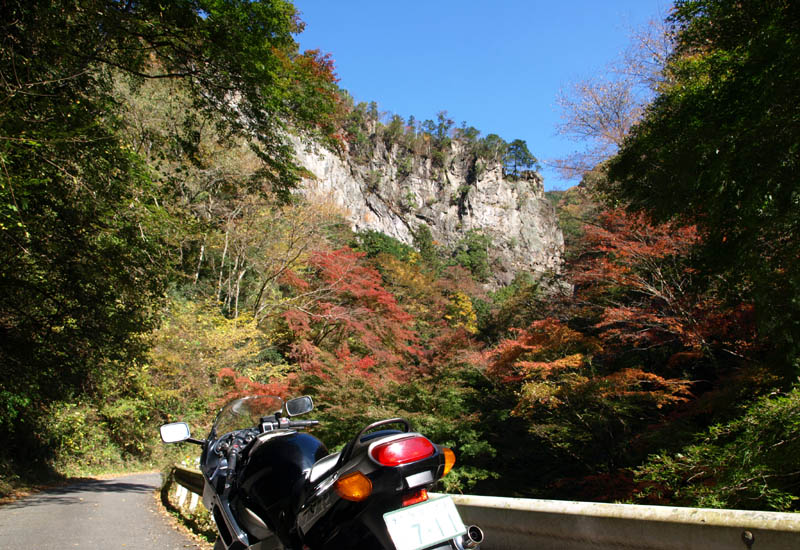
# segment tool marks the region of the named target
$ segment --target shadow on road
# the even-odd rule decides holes
[[[4,505],[3,509],[15,509],[29,507],[44,504],[72,504],[81,502],[83,498],[79,494],[92,493],[132,493],[136,494],[151,493],[158,489],[158,484],[136,483],[128,481],[112,480],[80,479],[73,480],[66,486],[52,488]]]

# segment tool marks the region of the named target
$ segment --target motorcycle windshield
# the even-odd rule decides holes
[[[280,397],[260,395],[261,396],[250,396],[236,399],[229,402],[225,405],[216,418],[211,434],[212,439],[220,435],[234,431],[253,427],[259,425],[263,417],[270,416],[281,410],[284,402]]]

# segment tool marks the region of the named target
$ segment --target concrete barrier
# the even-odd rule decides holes
[[[452,495],[465,523],[479,525],[487,536],[481,550],[634,550],[800,550],[800,514],[769,512],[613,504],[463,495]],[[202,476],[199,471],[177,466],[175,470],[175,480],[194,492],[202,492]]]

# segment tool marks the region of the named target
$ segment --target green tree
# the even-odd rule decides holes
[[[489,250],[491,246],[491,237],[475,229],[471,229],[464,236],[455,246],[452,254],[454,263],[461,266],[470,271],[476,280],[483,282],[487,280],[491,273]]]
[[[445,147],[449,145],[451,131],[454,125],[454,121],[449,118],[447,111],[441,111],[437,113],[437,122],[434,135],[437,143],[440,147]]]
[[[461,126],[455,130],[455,138],[464,142],[465,142],[470,149],[474,149],[478,142],[480,134],[479,130],[472,126],[467,126],[466,121],[462,121]]]
[[[504,165],[508,173],[518,178],[523,171],[536,170],[541,169],[537,159],[529,150],[526,141],[520,139],[516,139],[509,144],[504,157]]]
[[[685,506],[797,512],[799,499],[797,487],[800,474],[795,465],[800,446],[800,390],[796,388],[785,394],[775,392],[756,401],[738,418],[710,426],[706,431],[697,435],[692,443],[673,454],[663,452],[651,455],[636,471],[641,487],[637,497],[643,501]]]
[[[704,245],[699,252],[702,264],[733,300],[752,300],[756,305],[761,330],[786,356],[795,357],[800,347],[800,184],[800,125],[800,29],[797,25],[800,9],[796,2],[687,0],[678,2],[670,20],[677,37],[677,46],[668,68],[673,80],[649,108],[643,121],[635,126],[619,154],[610,163],[608,189],[612,197],[629,204],[630,209],[647,212],[658,221],[675,220],[687,225],[696,224],[704,237]]]
[[[478,154],[479,156],[489,161],[498,162],[505,156],[508,146],[508,145],[501,137],[493,133],[479,140]]]
[[[403,243],[396,239],[378,231],[372,230],[367,230],[356,235],[355,250],[365,252],[367,256],[371,258],[383,254],[388,254],[402,261],[408,261],[412,256],[415,251],[412,247]]]
[[[433,237],[430,227],[426,224],[422,223],[413,232],[413,241],[414,247],[418,250],[422,260],[435,271],[439,270],[442,264],[440,251]]]
[[[404,133],[404,122],[403,118],[396,114],[391,117],[389,122],[384,129],[383,135],[386,146],[390,149],[395,143],[399,143]]]
[[[29,421],[48,402],[93,392],[100,381],[142,352],[141,334],[153,326],[153,309],[163,294],[171,263],[162,245],[171,214],[163,205],[161,183],[128,143],[114,87],[116,79],[182,81],[198,121],[217,122],[221,133],[250,137],[263,165],[258,180],[284,190],[300,177],[285,136],[289,128],[328,131],[334,110],[335,83],[329,60],[315,51],[300,56],[292,35],[301,29],[293,6],[286,1],[254,2],[216,0],[124,3],[107,0],[32,2],[13,1],[4,3],[0,57],[0,256],[0,432],[37,454],[36,434],[15,422]]]

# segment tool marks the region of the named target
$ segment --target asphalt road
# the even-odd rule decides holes
[[[18,550],[22,549],[51,550],[89,549],[160,550],[196,549],[207,548],[176,529],[161,511],[155,492],[160,486],[160,474],[136,474],[108,480],[88,480],[71,485],[46,491],[0,506],[0,550]]]

